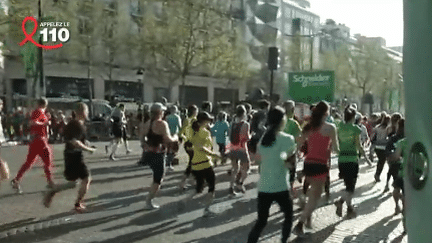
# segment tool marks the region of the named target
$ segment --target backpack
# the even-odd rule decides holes
[[[230,140],[233,145],[238,145],[240,142],[240,134],[242,126],[245,122],[243,121],[236,123],[233,124],[231,129]]]

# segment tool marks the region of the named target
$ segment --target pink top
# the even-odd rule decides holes
[[[241,150],[248,151],[248,141],[251,139],[249,131],[250,129],[250,125],[248,122],[244,121],[244,122],[242,125],[240,132],[240,136],[239,140],[240,140],[239,144],[235,144],[235,145],[231,143],[227,146],[227,150]]]
[[[330,148],[331,142],[331,138],[327,136],[323,136],[319,130],[321,129],[318,129],[314,131],[308,136],[307,145],[307,153],[305,158],[305,162],[306,161],[317,163],[322,163],[327,165],[330,158],[331,152]]]

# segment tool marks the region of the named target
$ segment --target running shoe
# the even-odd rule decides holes
[[[170,166],[166,167],[166,168],[168,172],[173,172],[174,171],[174,167]]]
[[[74,210],[79,213],[81,213],[85,212],[86,208],[82,203],[76,203],[74,206]]]
[[[118,159],[114,157],[115,156],[111,154],[109,158],[110,160],[115,161]]]
[[[294,234],[299,235],[297,236],[304,235],[303,224],[302,222],[299,222],[294,228],[292,232]]]
[[[230,194],[236,196],[234,195],[238,195],[238,194],[234,189],[234,187],[230,187],[229,192]]]
[[[245,189],[244,185],[238,184],[236,187],[237,190],[244,194],[246,193],[246,187]]]
[[[357,215],[357,214],[352,206],[348,207],[347,213],[347,217],[348,219],[352,219],[358,216]]]
[[[396,206],[394,215],[396,216],[397,215],[401,213],[402,213],[402,211],[399,206]]]
[[[383,192],[385,193],[389,191],[389,187],[390,186],[386,185]]]
[[[43,200],[43,205],[47,208],[49,208],[56,193],[56,191],[52,190],[48,192],[47,192],[44,197]]]
[[[209,208],[205,208],[204,211],[203,217],[213,217],[217,216],[217,214],[211,211],[210,210]]]
[[[339,200],[337,200],[334,204],[336,207],[336,215],[340,217],[342,217],[343,203],[343,201]]]
[[[148,200],[146,203],[145,207],[143,208],[146,210],[152,210],[160,208],[160,206],[153,203],[152,200]]]
[[[130,149],[126,150],[126,153],[127,155],[131,153],[132,151],[133,150],[128,150]]]
[[[11,184],[12,188],[17,192],[15,193],[22,194],[23,192],[19,183],[20,182],[17,182],[14,178],[11,182]]]

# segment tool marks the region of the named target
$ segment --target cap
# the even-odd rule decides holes
[[[211,121],[213,121],[214,117],[207,112],[203,111],[201,112],[197,115],[197,120],[200,121],[206,120]]]
[[[166,107],[161,103],[157,102],[153,104],[152,105],[150,109],[151,112],[161,111],[165,111],[166,109]]]

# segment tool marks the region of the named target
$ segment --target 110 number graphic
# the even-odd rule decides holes
[[[51,41],[56,43],[57,39],[62,42],[66,42],[68,41],[70,37],[70,33],[68,29],[66,28],[60,28],[57,32],[57,28],[52,28],[49,32],[47,28],[44,28],[44,29],[40,31],[40,33],[42,36],[42,41],[45,42]],[[49,36],[51,36],[50,40],[49,41]]]

